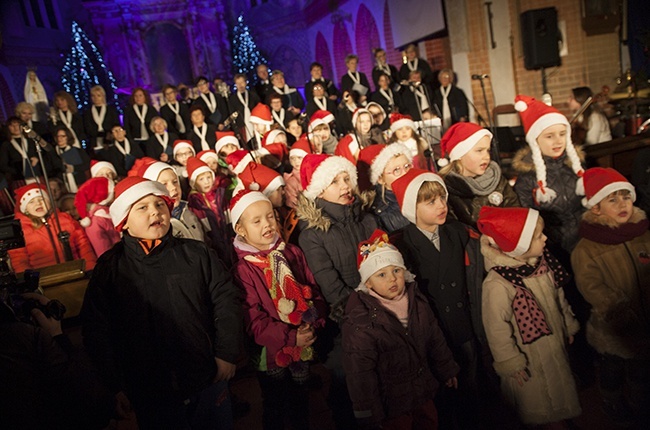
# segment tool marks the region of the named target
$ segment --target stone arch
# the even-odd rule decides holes
[[[323,67],[323,75],[329,79],[333,79],[333,74],[332,61],[330,52],[329,47],[325,38],[321,32],[319,31],[316,37],[315,52],[315,61],[320,63]]]
[[[334,34],[333,38],[334,56],[336,68],[336,77],[333,76],[332,79],[340,80],[340,77],[346,73],[345,58],[348,54],[353,53],[350,37],[343,21],[340,21],[334,24]]]
[[[385,0],[384,7],[383,22],[384,34],[384,38],[386,46],[384,48],[387,53],[387,61],[391,64],[395,65],[399,69],[403,61],[402,58],[401,53],[395,49],[394,41],[393,37],[389,11],[388,0]]]
[[[288,85],[302,88],[310,75],[305,71],[306,66],[302,63],[302,57],[298,55],[295,49],[290,46],[283,44],[278,47],[272,57],[275,65],[282,65],[278,68],[284,73],[285,81]]]
[[[161,22],[151,26],[143,33],[143,41],[152,80],[151,85],[155,88],[160,88],[165,84],[170,83],[175,84],[181,82],[191,82],[192,78],[191,61],[189,51],[189,47],[183,31],[175,25],[169,22]]]
[[[374,58],[371,50],[380,46],[380,41],[379,34],[374,17],[365,5],[361,4],[358,10],[355,29],[356,53],[359,57],[359,70],[367,74],[370,80],[370,75],[374,66]]]

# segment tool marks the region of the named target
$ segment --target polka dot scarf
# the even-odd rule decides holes
[[[513,285],[517,292],[512,303],[513,310],[521,337],[524,344],[532,343],[541,337],[552,333],[546,321],[544,313],[533,294],[524,284],[524,279],[540,276],[550,271],[556,288],[562,287],[569,279],[569,275],[556,258],[545,249],[542,257],[535,266],[526,264],[518,267],[497,266],[492,269]]]

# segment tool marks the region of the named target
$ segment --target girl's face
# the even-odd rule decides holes
[[[195,182],[194,187],[198,192],[205,193],[209,192],[214,184],[214,174],[210,172],[206,172],[199,175]]]
[[[271,193],[267,196],[268,198],[271,202],[273,207],[275,208],[279,208],[285,205],[285,186],[280,186],[280,187]]]
[[[365,112],[360,114],[357,120],[357,124],[356,125],[359,132],[364,135],[369,133],[372,126],[372,118],[370,114]]]
[[[140,89],[133,94],[134,100],[134,102],[138,105],[144,105],[146,101],[146,98],[144,93],[143,93]]]
[[[287,130],[297,139],[299,139],[302,133],[302,129],[297,120],[292,120],[288,125]]]
[[[12,137],[18,137],[22,135],[21,127],[20,122],[16,121],[13,121],[8,124],[8,128],[10,133]]]
[[[169,209],[165,201],[160,197],[151,194],[141,199],[131,207],[124,229],[127,229],[131,236],[141,239],[154,240],[159,239],[166,235],[170,227],[170,214]]]
[[[541,134],[538,136],[536,141],[540,148],[541,153],[545,156],[556,158],[562,155],[566,149],[567,135],[567,126],[563,124],[555,124],[543,130]]]
[[[572,93],[572,95],[569,96],[568,103],[568,107],[573,111],[577,111],[580,109],[581,105],[575,98]]]
[[[379,87],[382,89],[387,90],[389,86],[390,81],[386,75],[381,75],[378,81]]]
[[[379,270],[369,277],[365,284],[367,288],[373,291],[385,299],[391,300],[401,295],[405,288],[405,270],[398,266],[390,265]]]
[[[615,221],[618,226],[625,224],[630,220],[633,212],[633,203],[631,195],[630,193],[625,194],[616,192],[612,193],[591,209],[596,215],[604,215]]]
[[[350,175],[346,172],[341,172],[334,178],[332,182],[318,197],[329,202],[344,205],[352,203],[353,199],[353,190]]]
[[[400,142],[403,142],[413,137],[413,130],[410,126],[405,126],[395,131],[397,138]]]
[[[387,189],[392,190],[392,183],[398,178],[405,174],[413,167],[405,155],[401,154],[394,157],[387,163],[381,176],[379,177],[378,182],[386,187]]]
[[[62,97],[57,97],[55,100],[56,107],[61,110],[66,111],[68,110],[68,103],[66,99]]]
[[[218,168],[218,161],[216,158],[212,157],[205,157],[205,162],[212,171],[216,173]]]
[[[225,145],[220,149],[218,154],[221,158],[225,160],[226,157],[232,153],[239,149],[235,144],[230,143]]]
[[[175,208],[180,203],[181,195],[181,189],[177,174],[170,168],[161,171],[157,179],[157,181],[165,186],[169,192],[170,196],[175,202]]]
[[[430,200],[417,203],[416,208],[416,225],[422,229],[428,231],[435,231],[439,225],[443,225],[445,223],[448,210],[447,201],[447,195],[443,195]]]
[[[304,156],[297,156],[293,155],[295,156],[290,156],[289,159],[291,165],[293,169],[299,172],[300,171],[300,167],[304,158]]]
[[[324,141],[328,139],[331,134],[330,130],[329,125],[321,124],[323,125],[320,125],[314,129],[313,134],[316,136],[320,137],[320,139]]]
[[[490,162],[490,146],[491,140],[489,136],[484,136],[477,142],[471,150],[460,158],[460,162],[462,169],[462,175],[466,177],[475,177],[484,174],[488,167]]]
[[[46,216],[50,208],[49,199],[44,199],[40,196],[38,196],[33,198],[27,203],[25,213],[34,217],[40,218]]]
[[[258,201],[251,204],[245,209],[235,227],[236,233],[244,239],[246,243],[260,250],[267,250],[274,244],[277,228],[277,224],[272,204],[267,201]]]
[[[174,157],[175,159],[180,165],[185,166],[187,165],[187,159],[195,155],[193,151],[191,149],[187,148],[180,148],[176,153]]]

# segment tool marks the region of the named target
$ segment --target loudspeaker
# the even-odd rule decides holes
[[[560,39],[560,34],[557,23],[557,12],[555,8],[544,8],[526,11],[521,14],[521,28],[523,44],[524,58],[524,64],[526,69],[531,70],[543,68],[560,66],[561,62],[558,43]]]

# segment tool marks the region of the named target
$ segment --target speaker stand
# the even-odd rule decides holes
[[[550,106],[552,105],[552,97],[547,88],[547,80],[546,69],[543,67],[541,67],[542,85],[543,92],[542,96],[541,101],[547,105]]]

